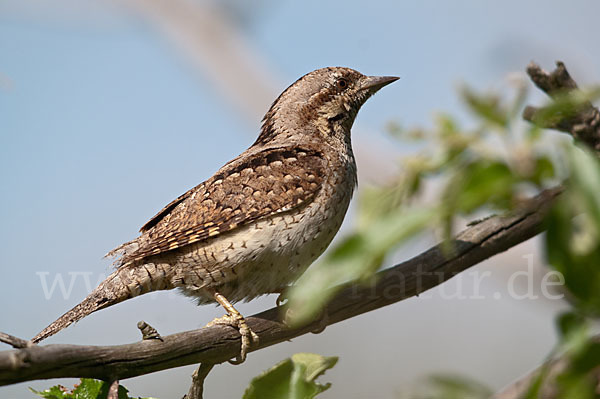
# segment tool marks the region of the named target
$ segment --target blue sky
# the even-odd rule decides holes
[[[0,7],[0,253],[4,284],[0,292],[0,331],[29,338],[87,294],[81,273],[93,272],[92,280],[109,272],[109,262],[100,258],[111,248],[135,236],[138,228],[167,202],[203,180],[253,142],[260,120],[245,117],[144,19],[113,4],[93,0],[72,10],[70,1],[3,0]],[[455,89],[462,80],[478,88],[502,88],[509,72],[521,72],[532,59],[551,69],[555,59],[563,59],[579,83],[600,82],[600,53],[597,48],[599,1],[418,1],[290,1],[260,2],[239,20],[239,31],[270,69],[275,86],[282,89],[306,72],[327,65],[347,65],[367,74],[398,75],[403,78],[368,101],[358,117],[355,132],[359,143],[389,143],[382,129],[392,119],[408,126],[428,124],[434,110],[459,110]],[[211,374],[213,395],[239,396],[250,377],[296,351],[316,351],[328,355],[343,355],[340,365],[325,377],[335,385],[328,397],[361,397],[376,387],[384,394],[392,394],[400,386],[441,367],[470,374],[497,388],[531,368],[542,359],[552,344],[553,337],[537,338],[535,333],[548,331],[555,309],[533,304],[523,306],[508,302],[482,305],[456,303],[402,304],[328,329],[323,335],[307,337],[251,355],[247,365],[236,368],[225,366]],[[195,308],[186,298],[160,293],[130,301],[90,317],[52,338],[47,342],[113,344],[139,340],[135,324],[142,317],[164,334],[199,327],[222,313],[214,307]],[[423,355],[421,361],[397,365],[403,378],[370,377],[357,386],[345,382],[359,360],[373,369],[394,361],[390,354],[354,349],[343,328],[350,326],[356,333],[370,334],[369,325],[383,325],[393,317],[395,328],[407,325],[403,343],[422,336],[422,331],[440,329],[448,337],[463,337],[459,322],[482,322],[477,334],[463,338],[480,356],[467,356],[455,365],[456,354],[442,344],[439,355]],[[137,395],[152,395],[164,398],[184,394],[191,371],[190,367],[124,382]],[[61,272],[68,286],[70,276],[79,276],[68,299],[56,294],[45,300],[39,272],[47,272],[50,279]],[[46,387],[47,381],[1,388],[2,397],[25,397],[25,386]],[[523,347],[521,361],[516,366],[500,356],[515,345]],[[478,338],[508,325],[502,345]],[[268,297],[241,307],[248,314],[274,305]],[[231,372],[237,382],[224,389],[218,385]],[[485,365],[491,357],[499,360],[497,370]],[[417,350],[401,347],[396,357]],[[174,381],[175,390],[165,387],[165,380]],[[440,338],[434,331],[429,339]]]

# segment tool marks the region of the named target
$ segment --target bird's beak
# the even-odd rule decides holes
[[[391,76],[367,76],[363,81],[359,90],[368,90],[374,93],[383,87],[401,78],[392,76]]]

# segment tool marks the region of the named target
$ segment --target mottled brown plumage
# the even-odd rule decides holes
[[[250,148],[220,169],[214,176],[185,193],[169,204],[141,228],[139,237],[112,250],[108,255],[117,257],[117,269],[84,300],[33,338],[36,343],[95,311],[150,291],[177,288],[198,299],[198,303],[218,302],[226,309],[227,315],[210,323],[231,325],[239,329],[243,341],[238,362],[243,361],[252,340],[258,339],[231,303],[278,291],[293,282],[327,247],[340,227],[356,184],[356,167],[351,147],[350,130],[358,110],[373,93],[397,79],[393,77],[368,77],[348,68],[321,68],[304,76],[286,89],[275,101],[265,116],[259,137]]]
[[[138,248],[128,253],[124,253],[118,263],[125,265],[161,253],[217,236],[261,218],[290,210],[312,200],[320,188],[326,171],[326,162],[320,152],[299,147],[269,148],[250,157],[230,162],[215,175],[205,182],[190,190],[168,205],[141,228],[142,236],[136,242]],[[118,248],[108,255],[115,255],[119,253]],[[123,248],[131,244],[126,243]]]

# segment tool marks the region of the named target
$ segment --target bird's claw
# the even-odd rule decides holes
[[[249,328],[245,319],[240,313],[236,314],[227,314],[208,323],[205,327],[209,327],[215,325],[226,325],[237,329],[241,336],[241,347],[240,354],[234,359],[229,360],[229,363],[236,365],[243,363],[246,360],[247,354],[252,345],[258,344],[259,338],[257,334]]]

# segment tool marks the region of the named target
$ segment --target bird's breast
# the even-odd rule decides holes
[[[324,252],[341,226],[350,202],[356,181],[354,168],[339,168],[333,171],[311,203],[252,223],[203,243],[195,244],[179,257],[176,280],[187,294],[203,296],[202,288],[209,287],[217,289],[231,301],[248,300],[261,295],[278,291],[291,283],[301,275],[303,271]]]

